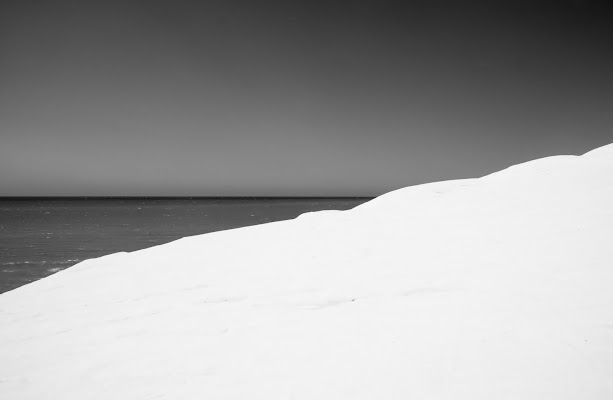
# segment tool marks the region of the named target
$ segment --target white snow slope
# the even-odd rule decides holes
[[[0,296],[0,398],[5,399],[387,399],[552,399],[613,399],[613,144],[583,155],[550,157],[518,165],[483,178],[441,182],[397,190],[349,211],[312,212],[293,220],[191,237],[133,253],[120,253],[89,261]]]

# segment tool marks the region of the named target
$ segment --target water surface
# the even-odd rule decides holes
[[[169,242],[187,236],[294,218],[305,212],[329,209],[344,210],[352,208],[370,199],[368,198],[134,198],[37,198],[24,199],[0,198],[0,294],[69,267],[83,260],[122,251],[133,251]]]

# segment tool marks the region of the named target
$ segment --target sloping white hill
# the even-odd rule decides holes
[[[89,261],[0,296],[0,397],[8,399],[352,399],[504,399],[613,399],[613,144],[579,156],[550,157],[518,165],[483,178],[434,183],[397,190],[351,210],[310,213],[293,220],[191,237],[137,252],[116,254]]]

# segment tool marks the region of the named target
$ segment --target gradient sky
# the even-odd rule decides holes
[[[613,141],[613,25],[601,2],[586,1],[342,1],[177,1],[87,1],[0,1],[0,196],[105,195],[277,196],[378,195],[397,188],[430,181],[481,176],[519,162],[554,154],[578,154]]]

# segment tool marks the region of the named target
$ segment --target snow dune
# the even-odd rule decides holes
[[[309,213],[292,220],[185,238],[166,245],[89,260],[44,279],[0,295],[0,397],[8,399],[448,399],[552,399],[613,399],[613,144],[579,156],[559,156],[530,161],[481,178],[433,183],[397,190],[350,210]]]

